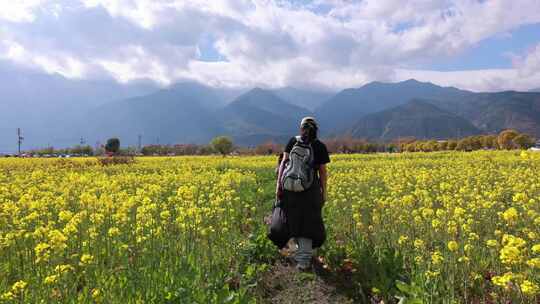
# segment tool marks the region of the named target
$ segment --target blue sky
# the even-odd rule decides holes
[[[540,24],[525,25],[517,28],[506,33],[498,34],[481,41],[467,49],[458,55],[438,59],[427,65],[423,68],[444,71],[472,70],[483,69],[508,69],[513,67],[512,56],[518,56],[535,47],[540,41]]]
[[[540,0],[534,0],[408,0],[211,0],[32,0],[22,1],[0,0],[0,63],[51,74],[58,73],[68,78],[87,79],[112,79],[121,83],[143,80],[149,80],[164,86],[180,81],[192,80],[214,86],[231,87],[275,87],[290,86],[334,90],[360,86],[371,81],[398,81],[410,78],[477,91],[524,90],[540,87]]]

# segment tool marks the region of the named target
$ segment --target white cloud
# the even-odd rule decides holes
[[[126,18],[132,22],[146,29],[151,29],[158,23],[160,16],[164,11],[171,8],[171,1],[161,0],[154,0],[150,1],[142,0],[82,0],[83,4],[88,8],[102,7],[107,10],[112,17],[118,17],[118,16]]]
[[[519,76],[524,77],[529,77],[536,76],[540,75],[540,42],[535,47],[524,56],[516,58],[516,65],[519,72]]]
[[[153,80],[162,85],[167,85],[171,84],[170,70],[158,59],[149,54],[142,46],[130,46],[120,51],[121,52],[118,57],[126,58],[124,60],[118,59],[115,60],[99,59],[93,62],[108,72],[121,83],[126,83],[133,80],[144,79],[148,79]]]
[[[9,47],[0,45],[0,56],[25,65],[33,65],[50,73],[57,72],[70,77],[98,77],[110,75],[122,82],[149,78],[163,85],[183,79],[193,79],[219,86],[277,86],[290,85],[338,88],[357,86],[373,80],[394,80],[410,77],[477,90],[494,90],[502,88],[524,88],[535,81],[538,68],[538,48],[519,58],[515,69],[450,72],[424,71],[416,67],[419,62],[433,61],[460,53],[490,37],[503,34],[522,25],[540,22],[540,0],[493,0],[489,1],[467,0],[400,1],[396,0],[342,0],[303,2],[291,2],[279,0],[33,0],[10,6],[7,1],[0,0],[0,9],[8,7],[12,13],[0,10],[0,39],[9,40]],[[209,37],[223,62],[200,62],[200,42]]]
[[[44,0],[0,0],[0,20],[4,19],[11,22],[31,22],[35,20],[34,11]]]
[[[423,81],[430,81],[442,85],[453,86],[474,91],[527,90],[540,87],[540,43],[523,55],[513,55],[514,67],[507,69],[493,69],[444,72],[436,71],[397,69],[395,80],[404,80],[414,78]]]
[[[57,56],[45,56],[28,50],[16,42],[8,40],[0,40],[0,59],[6,59],[27,67],[33,68],[37,67],[50,74],[57,73],[69,78],[84,78],[86,70],[86,65],[76,58],[67,54],[57,54]]]

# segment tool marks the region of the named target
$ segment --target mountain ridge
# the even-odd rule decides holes
[[[431,102],[421,99],[413,99],[407,103],[378,112],[368,114],[359,120],[350,132],[353,137],[358,138],[363,138],[371,140],[384,141],[395,139],[401,137],[414,137],[420,139],[434,139],[453,138],[481,134],[481,131],[475,127],[467,120],[454,114],[441,109],[437,107]]]
[[[346,129],[349,129],[361,116],[372,113],[403,104],[414,98],[439,99],[444,100],[457,98],[474,93],[451,87],[441,87],[430,83],[420,82],[416,80],[410,79],[405,81],[394,83],[372,82],[356,89],[352,88],[343,90],[317,108],[314,112],[324,125],[330,129],[339,133]]]
[[[324,102],[334,96],[338,92],[327,92],[314,90],[310,90],[300,89],[292,87],[286,87],[282,88],[276,89],[271,90],[275,95],[287,102],[307,109],[313,111],[318,107]]]
[[[50,121],[41,116],[40,124],[27,125],[16,119],[10,124],[0,124],[0,142],[9,143],[17,127],[21,127],[26,138],[25,145],[42,146],[46,143],[58,147],[78,144],[81,137],[88,143],[102,142],[112,136],[120,136],[123,145],[136,145],[139,133],[143,137],[142,144],[171,143],[206,143],[216,135],[229,135],[240,145],[254,145],[270,140],[282,143],[297,133],[299,120],[305,116],[315,116],[321,127],[321,137],[338,136],[348,133],[370,114],[374,114],[420,100],[446,112],[465,119],[483,133],[496,133],[505,128],[513,128],[540,138],[540,93],[508,91],[489,93],[477,93],[410,79],[398,83],[370,82],[358,88],[345,89],[333,94],[316,91],[311,95],[308,91],[292,88],[286,88],[292,95],[281,97],[285,89],[276,89],[254,88],[250,90],[240,89],[216,88],[190,81],[176,83],[164,88],[143,91],[131,90],[128,95],[143,92],[125,99],[117,90],[101,99],[90,85],[91,93],[79,102],[97,103],[96,107],[81,106],[77,114],[67,114],[59,110],[58,114],[66,114],[66,118]],[[417,105],[420,117],[429,116],[431,109],[427,104]],[[63,99],[68,103],[79,106],[78,94]],[[9,91],[9,81],[0,85],[0,92],[15,92],[19,90]],[[65,81],[61,76],[49,77],[43,76],[48,81]],[[41,111],[34,111],[27,120],[40,115]],[[402,129],[415,129],[413,121]],[[386,132],[382,138],[390,140],[392,132]],[[417,127],[420,137],[427,133]],[[437,130],[437,121],[433,121],[432,129]],[[60,94],[52,87],[51,94]],[[311,101],[309,95],[319,99]],[[26,109],[19,104],[20,112]],[[324,102],[324,96],[332,96]],[[44,127],[49,123],[55,127]],[[12,112],[4,111],[4,116]],[[449,134],[443,130],[441,134]]]
[[[301,107],[291,104],[283,100],[270,91],[259,88],[255,88],[242,95],[218,112],[222,117],[225,130],[242,144],[256,144],[258,143],[247,139],[251,138],[260,138],[261,134],[266,134],[269,139],[280,137],[290,133],[296,132],[298,123],[302,117],[310,115],[310,111]]]

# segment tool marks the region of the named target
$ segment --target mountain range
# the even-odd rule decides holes
[[[446,101],[449,100],[458,100],[473,93],[450,87],[446,88],[429,83],[424,83],[411,79],[406,81],[395,83],[391,83],[373,82],[356,89],[346,89],[340,92],[317,108],[315,112],[316,117],[320,120],[323,125],[330,126],[329,130],[334,132],[341,133],[351,127],[354,122],[364,115],[376,112],[401,105],[415,98]]]
[[[16,134],[17,128],[22,128],[25,139],[23,146],[29,148],[50,145],[60,146],[65,145],[73,145],[80,141],[81,134],[71,134],[65,130],[73,130],[75,123],[84,120],[89,120],[82,114],[113,100],[121,100],[132,96],[145,95],[154,91],[158,88],[151,83],[137,82],[123,85],[112,81],[92,81],[72,79],[67,79],[59,75],[48,75],[13,67],[4,63],[0,65],[0,152],[15,152],[17,139]]]
[[[117,136],[134,145],[138,133],[145,138],[144,143],[205,143],[215,136],[224,134],[233,137],[237,144],[251,146],[270,140],[282,143],[298,132],[298,124],[302,117],[314,115],[321,125],[321,138],[347,134],[357,138],[382,141],[405,137],[415,137],[421,139],[432,139],[454,138],[484,133],[497,133],[506,128],[512,128],[540,137],[540,93],[511,91],[492,93],[476,93],[451,87],[444,87],[411,79],[396,83],[373,82],[356,89],[347,89],[333,95],[326,93],[327,100],[321,101],[324,93],[290,89],[271,89],[255,88],[245,92],[237,91],[238,96],[230,101],[225,100],[223,90],[194,83],[181,83],[148,95],[108,103],[101,106],[91,115],[95,128],[85,135],[90,138],[98,133],[102,138]],[[281,97],[287,91],[287,100]]]
[[[404,104],[388,109],[366,115],[359,120],[353,127],[351,131],[352,136],[358,138],[365,138],[371,140],[389,140],[401,137],[406,137],[413,136],[417,138],[422,138],[443,139],[455,137],[462,137],[479,134],[482,132],[466,119],[434,106],[433,101],[417,99],[413,99]]]
[[[292,88],[269,89],[255,88],[250,90],[216,88],[192,82],[178,83],[162,89],[143,83],[124,85],[107,82],[93,82],[67,79],[57,75],[24,74],[12,77],[0,68],[0,91],[3,100],[0,104],[0,152],[12,150],[16,143],[15,129],[22,127],[27,148],[47,145],[70,146],[80,143],[81,137],[88,145],[114,136],[120,138],[123,146],[136,145],[141,135],[143,144],[206,143],[216,135],[230,135],[238,145],[254,145],[270,140],[282,143],[298,132],[299,122],[303,116],[314,115],[320,123],[322,138],[347,134],[359,138],[386,141],[401,137],[431,138],[438,139],[485,133],[495,133],[507,128],[513,128],[540,138],[540,93],[510,91],[491,93],[476,93],[451,87],[443,87],[427,82],[420,82],[413,79],[395,83],[372,82],[358,88],[345,89],[339,92],[329,92]]]

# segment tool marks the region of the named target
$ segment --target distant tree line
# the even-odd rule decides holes
[[[405,137],[389,142],[377,142],[354,138],[347,136],[323,139],[330,153],[367,153],[388,152],[392,153],[407,152],[421,152],[444,151],[502,150],[521,149],[527,149],[535,146],[535,139],[528,135],[514,130],[509,129],[496,134],[481,135],[471,136],[459,139],[437,140],[419,140],[412,137]],[[204,155],[218,154],[225,155],[231,154],[244,155],[273,155],[281,153],[284,149],[284,145],[269,141],[253,147],[241,147],[235,146],[231,138],[224,136],[215,137],[208,145],[186,144],[164,145],[148,145],[139,150],[134,147],[121,148],[119,139],[115,138],[109,139],[106,145],[95,150],[90,146],[76,146],[64,149],[55,149],[51,147],[24,152],[28,155],[44,156],[77,155],[97,156],[104,155],[131,156],[141,155],[148,156]]]
[[[232,153],[234,151],[240,149],[235,147],[232,139],[226,136],[219,136],[212,139],[208,145],[185,144],[167,145],[152,145],[144,146],[141,150],[141,154],[146,156],[155,155],[208,155],[217,153],[225,156]]]
[[[142,147],[141,151],[140,151],[142,155],[149,156],[158,155],[162,156],[169,155],[208,155],[214,152],[211,147],[207,145],[185,144],[177,144],[175,145],[149,145]]]
[[[535,145],[535,140],[529,135],[512,130],[505,130],[496,135],[494,134],[471,136],[459,139],[435,140],[420,140],[413,137],[405,137],[389,142],[371,142],[366,140],[347,137],[343,137],[333,138],[325,140],[328,150],[333,153],[364,153],[387,152],[421,152],[444,151],[450,151],[454,150],[459,151],[492,150],[529,149]]]
[[[41,149],[36,149],[24,152],[23,154],[34,155],[42,157],[45,156],[71,155],[76,156],[94,156],[94,150],[91,146],[87,145],[78,145],[73,147],[68,148],[56,149],[53,147],[49,147]]]
[[[535,145],[535,140],[529,135],[512,130],[505,130],[497,135],[492,134],[488,135],[483,135],[471,136],[459,139],[441,140],[415,140],[403,141],[399,143],[399,151],[410,152],[420,152],[443,151],[455,150],[458,151],[491,150],[529,149]]]

